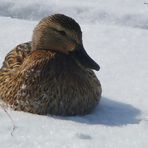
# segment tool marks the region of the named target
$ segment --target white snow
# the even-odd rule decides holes
[[[5,148],[75,148],[147,148],[148,146],[148,90],[148,41],[148,5],[143,4],[148,1],[141,0],[138,1],[134,0],[84,0],[86,1],[75,0],[71,1],[67,0],[44,0],[41,2],[38,0],[27,0],[23,1],[15,0],[0,0],[0,67],[6,54],[18,44],[31,40],[32,31],[37,22],[43,17],[55,13],[63,13],[75,18],[80,24],[82,28],[84,45],[88,53],[98,62],[101,67],[100,71],[96,73],[102,85],[103,91],[101,103],[91,114],[84,116],[68,117],[46,116],[41,116],[28,113],[7,110],[13,120],[16,127],[11,136],[13,124],[4,110],[0,106],[0,147]]]

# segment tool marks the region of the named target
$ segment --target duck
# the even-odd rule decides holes
[[[95,74],[94,70],[99,71],[100,67],[87,53],[83,45],[82,36],[82,32],[79,24],[72,18],[63,14],[53,14],[42,19],[36,26],[33,31],[32,40],[18,45],[7,54],[0,69],[0,100],[6,105],[14,110],[27,112],[35,114],[44,115],[57,115],[66,116],[83,115],[91,113],[99,103],[101,98],[102,88],[100,82]]]

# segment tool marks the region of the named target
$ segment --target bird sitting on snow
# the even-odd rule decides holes
[[[100,83],[92,69],[99,71],[99,65],[89,57],[85,50],[83,46],[82,39],[82,34],[81,29],[78,23],[73,19],[67,16],[60,14],[56,14],[42,19],[39,23],[35,28],[33,32],[32,41],[25,43],[19,45],[9,52],[5,58],[2,68],[0,70],[0,97],[4,103],[15,110],[23,111],[38,114],[70,115],[83,115],[92,111],[97,104],[100,100],[102,91]]]

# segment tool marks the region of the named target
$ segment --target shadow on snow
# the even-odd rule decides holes
[[[54,118],[57,118],[63,120],[70,120],[76,122],[87,124],[96,124],[112,126],[121,126],[129,124],[138,124],[140,121],[140,117],[139,119],[140,113],[141,113],[139,109],[136,108],[131,105],[115,101],[109,99],[104,97],[102,97],[102,99],[100,103],[92,113],[84,116],[65,117],[58,117],[54,116]]]

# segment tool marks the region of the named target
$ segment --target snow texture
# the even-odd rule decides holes
[[[42,17],[56,13],[63,13],[72,17],[78,21],[82,28],[84,45],[89,55],[98,62],[101,67],[100,71],[96,73],[102,85],[103,91],[102,99],[100,104],[91,114],[84,116],[67,117],[49,116],[41,116],[23,112],[7,111],[11,117],[15,125],[15,129],[12,134],[13,124],[5,111],[0,106],[0,147],[5,148],[75,148],[148,148],[148,99],[147,101],[148,93],[148,48],[148,5],[143,3],[147,1],[139,0],[140,1],[132,0],[84,0],[86,1],[75,0],[71,1],[67,0],[43,0],[42,2],[38,0],[27,0],[23,1],[15,0],[0,0],[0,67],[6,54],[18,44],[31,40],[32,32],[33,29],[37,23]],[[25,88],[24,84],[21,88]]]

